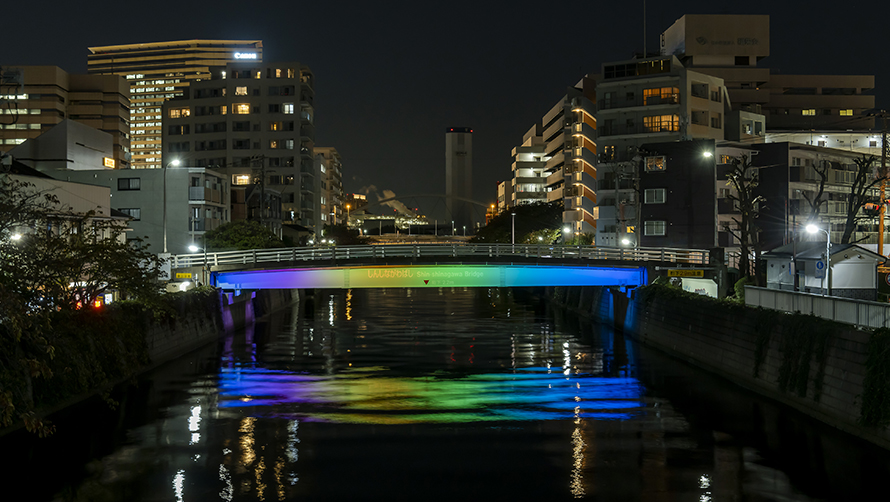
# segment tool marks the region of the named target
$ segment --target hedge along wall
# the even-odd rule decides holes
[[[890,345],[890,331],[884,330],[874,333],[807,315],[793,314],[720,302],[702,297],[691,297],[675,290],[651,286],[636,292],[627,312],[625,331],[642,343],[657,348],[713,373],[723,376],[736,383],[787,404],[813,417],[885,447],[890,447]]]

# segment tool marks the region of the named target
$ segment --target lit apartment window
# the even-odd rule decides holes
[[[645,158],[645,169],[650,172],[655,171],[664,171],[666,168],[666,160],[664,156],[651,156]]]
[[[255,79],[259,79],[261,78],[262,72],[260,71],[256,71],[254,77]]]
[[[649,116],[643,118],[645,128],[647,132],[674,132],[679,131],[679,119],[678,115],[659,115],[657,116]]]
[[[644,192],[644,203],[649,204],[662,204],[666,202],[666,189],[662,188],[658,188],[656,189],[646,189]]]
[[[227,107],[226,105],[222,105],[221,107],[220,105],[220,115],[226,115],[227,113]]]
[[[232,110],[233,114],[250,114],[250,104],[240,103],[242,104],[232,104]]]
[[[852,116],[853,114],[853,110],[851,109],[842,109],[838,111],[841,116]]]
[[[186,117],[190,116],[190,108],[177,108],[171,109],[169,111],[170,118],[177,118]]]
[[[676,87],[664,87],[660,88],[644,89],[643,93],[644,101],[644,105],[667,104],[675,104],[679,102],[679,89]]]
[[[664,236],[666,233],[666,222],[657,220],[655,221],[646,221],[644,224],[644,235],[649,236]]]
[[[235,95],[241,96],[245,96],[248,94],[248,90],[247,86],[237,86],[235,91]]]
[[[802,111],[802,115],[807,116],[814,116],[815,114],[815,109],[803,109]]]
[[[233,175],[232,184],[235,185],[249,185],[250,183],[250,177],[249,175],[245,175],[241,174],[243,175]]]
[[[269,130],[272,131],[278,131],[282,130],[283,127],[282,122],[270,122],[269,126]]]
[[[280,69],[275,69],[275,74],[276,78],[281,78],[282,76],[282,70]]]
[[[291,68],[290,67],[287,71],[287,78],[295,78],[295,69]]]
[[[294,103],[283,103],[282,106],[282,112],[285,114],[293,114],[294,112]]]

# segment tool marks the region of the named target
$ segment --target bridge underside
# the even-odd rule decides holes
[[[591,267],[524,265],[438,265],[434,266],[369,266],[289,269],[219,272],[214,273],[214,285],[227,290],[258,289],[317,289],[384,288],[489,287],[582,286],[638,286],[646,284],[647,274],[645,267]]]

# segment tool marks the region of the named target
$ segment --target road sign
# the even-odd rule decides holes
[[[177,272],[175,275],[176,279],[191,279],[192,277],[192,273],[181,273]]]
[[[676,277],[699,278],[704,278],[704,270],[684,269],[674,269],[672,270],[668,270],[668,277]]]
[[[820,260],[815,263],[816,270],[815,271],[814,278],[818,278],[820,279],[824,277],[825,275],[825,263]]]

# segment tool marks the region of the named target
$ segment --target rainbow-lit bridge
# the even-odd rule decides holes
[[[377,245],[312,248],[289,248],[178,255],[171,257],[172,270],[176,275],[193,277],[226,290],[291,289],[486,287],[586,286],[607,286],[630,287],[646,284],[650,272],[655,267],[700,267],[708,264],[709,251],[671,248],[611,248],[587,246],[571,246],[451,243],[447,244]]]

